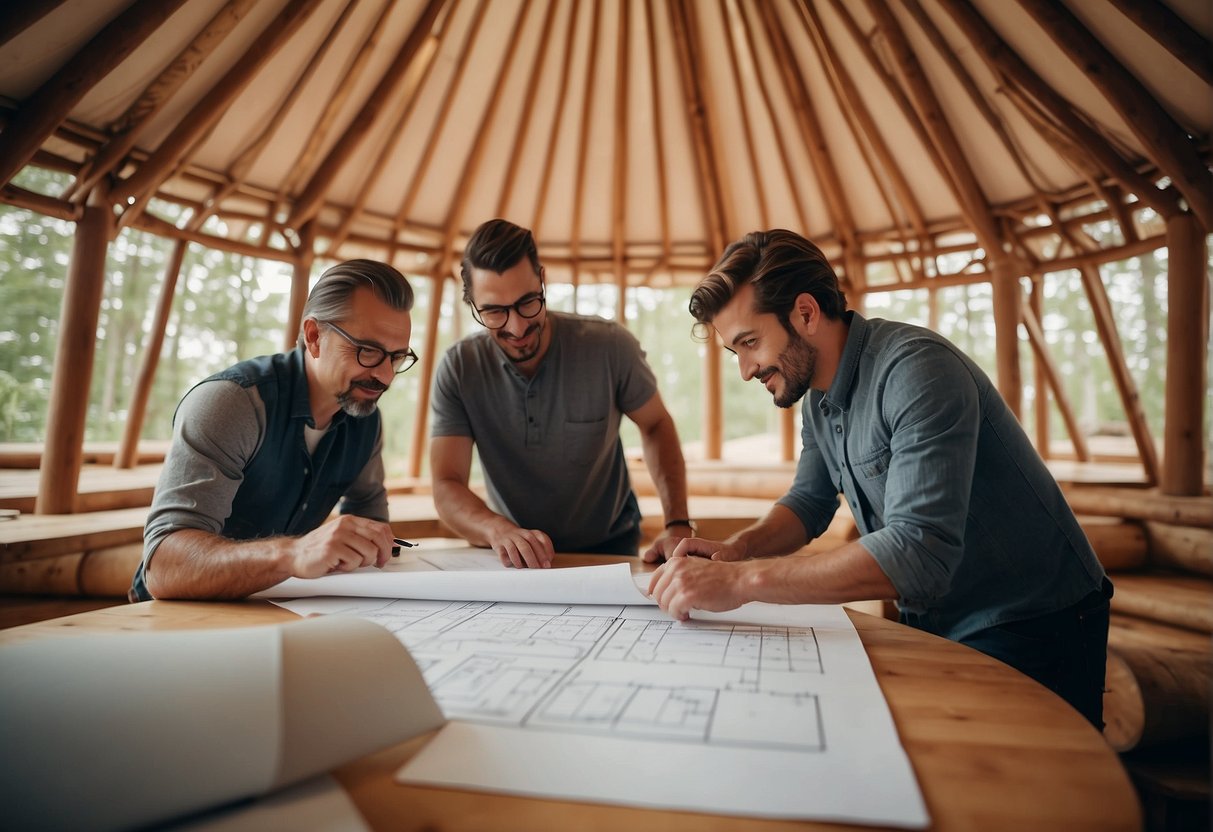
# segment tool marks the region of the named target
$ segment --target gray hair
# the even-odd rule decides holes
[[[364,259],[355,259],[336,264],[325,271],[310,292],[302,313],[301,322],[311,318],[321,321],[343,320],[351,315],[351,297],[356,289],[365,286],[371,288],[378,299],[391,308],[402,311],[411,311],[414,301],[414,294],[411,286],[400,272],[386,263]],[[304,343],[302,328],[297,341],[300,346]]]

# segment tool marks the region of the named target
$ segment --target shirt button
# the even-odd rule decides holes
[[[836,424],[835,429],[836,434],[840,434],[844,431],[841,425],[837,425]]]
[[[533,417],[528,420],[531,424],[534,424],[535,420]]]
[[[301,506],[301,510],[306,510],[308,506],[307,502],[303,502]]]
[[[303,474],[306,475],[310,474],[309,473],[309,470],[306,466],[303,470]]]

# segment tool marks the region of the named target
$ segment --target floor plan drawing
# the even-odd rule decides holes
[[[688,622],[673,621],[653,605],[427,600],[360,597],[311,597],[276,602],[298,613],[351,615],[371,620],[391,631],[411,652],[449,723],[398,773],[403,782],[479,788],[506,792],[776,817],[832,818],[921,828],[929,819],[885,702],[853,625],[840,607],[749,605],[727,614],[697,614]]]

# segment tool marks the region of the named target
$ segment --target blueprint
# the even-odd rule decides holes
[[[830,819],[922,828],[929,821],[911,768],[854,627],[841,607],[748,605],[730,614],[696,614],[691,622],[674,622],[654,606],[318,597],[276,602],[300,614],[345,614],[373,620],[394,633],[410,650],[449,723],[401,772],[404,782],[483,789],[541,796],[772,817]]]

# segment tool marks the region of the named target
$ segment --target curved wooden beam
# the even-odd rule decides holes
[[[40,20],[63,3],[65,0],[22,0],[22,2],[13,2],[5,4],[0,10],[0,47]]]
[[[1130,20],[1153,38],[1184,65],[1208,84],[1213,85],[1213,44],[1188,25],[1186,21],[1170,9],[1167,4],[1158,0],[1112,0],[1113,4]]]
[[[10,118],[0,137],[0,184],[8,183],[29,161],[44,142],[95,84],[105,77],[166,21],[185,0],[137,0],[102,29],[48,80],[35,91]]]

